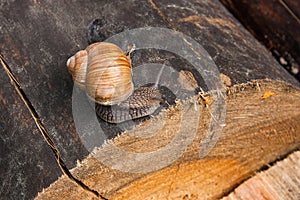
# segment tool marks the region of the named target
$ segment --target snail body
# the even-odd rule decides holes
[[[132,69],[130,56],[127,56],[119,47],[114,44],[105,42],[98,42],[90,45],[84,50],[78,52],[67,60],[67,65],[68,69],[76,85],[81,89],[86,91],[87,96],[93,100],[96,104],[96,112],[100,118],[108,122],[114,123],[118,123],[132,119],[138,118],[152,114],[160,105],[161,97],[159,90],[155,87],[150,86],[134,89],[132,78]]]
[[[118,123],[126,121],[143,117],[151,114],[160,107],[161,97],[160,91],[154,87],[138,87],[129,98],[119,104],[111,106],[104,106],[98,103],[95,108],[97,114],[105,121],[112,123]]]

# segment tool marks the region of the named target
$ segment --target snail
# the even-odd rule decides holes
[[[72,76],[75,83],[80,89],[84,90],[89,98],[93,100],[96,104],[95,110],[98,116],[105,121],[112,123],[118,123],[133,119],[139,118],[150,115],[158,109],[162,100],[162,96],[157,86],[142,86],[135,89],[132,80],[132,69],[130,55],[131,51],[126,54],[115,44],[104,42],[97,42],[90,45],[84,50],[79,51],[74,55],[68,59],[67,64],[68,71]]]

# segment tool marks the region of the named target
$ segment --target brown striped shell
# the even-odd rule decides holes
[[[133,93],[134,89],[132,78],[132,71],[130,58],[126,56],[124,52],[117,46],[115,44],[103,42],[99,42],[90,45],[84,50],[79,51],[73,56],[68,59],[67,64],[68,69],[71,74],[76,85],[80,88],[86,91],[87,95],[97,103],[104,105],[111,105],[118,104],[125,100]]]

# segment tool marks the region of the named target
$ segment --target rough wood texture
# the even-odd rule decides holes
[[[298,147],[300,142],[300,123],[295,123],[300,117],[300,90],[282,82],[266,81],[260,81],[247,84],[239,85],[228,88],[226,125],[217,144],[205,158],[199,160],[199,153],[205,132],[208,128],[208,121],[210,117],[209,108],[204,108],[197,133],[192,143],[184,153],[182,157],[166,168],[151,173],[143,174],[126,173],[106,166],[96,159],[100,156],[101,160],[112,159],[118,154],[111,154],[111,145],[130,151],[147,152],[158,150],[167,141],[171,142],[180,124],[180,110],[191,106],[190,102],[182,103],[174,110],[169,111],[165,118],[167,122],[162,130],[154,136],[143,140],[130,136],[147,126],[147,133],[154,131],[156,122],[155,118],[150,120],[151,126],[147,123],[114,139],[111,143],[104,145],[101,149],[97,150],[74,169],[73,173],[90,186],[110,199],[214,199],[222,197],[233,189],[243,181],[254,175],[257,170]],[[79,199],[86,198],[86,194],[66,177],[62,177],[39,195],[38,199]],[[276,94],[263,100],[262,95],[268,91],[272,91]],[[124,162],[122,157],[119,157],[120,163]],[[167,159],[170,155],[162,155]],[[166,134],[164,128],[168,130]]]
[[[259,173],[254,177],[248,180],[237,188],[231,193],[226,197],[222,198],[222,200],[232,200],[263,199],[278,200],[282,199],[291,200],[300,199],[300,186],[299,182],[300,178],[300,151],[296,151],[285,159],[277,163],[271,167],[267,170]]]
[[[20,83],[27,97],[54,139],[69,167],[75,166],[75,160],[84,158],[88,153],[77,135],[73,121],[71,100],[73,83],[65,65],[66,59],[80,49],[84,49],[87,44],[86,27],[91,20],[98,18],[103,22],[102,31],[106,38],[122,31],[138,27],[153,26],[166,27],[170,28],[175,26],[178,30],[190,36],[203,45],[215,62],[222,73],[227,75],[233,84],[246,82],[255,79],[262,79],[266,78],[283,80],[296,86],[300,84],[283,69],[277,63],[266,49],[257,42],[228,12],[218,1],[156,1],[157,7],[153,6],[153,2],[132,0],[128,1],[56,1],[10,1],[0,0],[1,21],[0,38],[0,44],[1,54]],[[13,199],[30,199],[60,175],[57,165],[51,154],[42,141],[27,112],[14,91],[5,73],[1,70],[0,78],[1,115],[0,121],[1,135],[1,171],[0,180],[2,184],[0,193],[6,197]],[[299,114],[297,108],[297,92],[287,95],[288,90],[259,103],[271,101],[269,109],[288,109],[281,115],[271,115],[271,110],[266,109],[262,110],[258,107],[249,103],[249,108],[256,107],[256,111],[260,111],[258,115],[248,115],[245,102],[246,97],[238,102],[239,107],[234,111],[239,120],[244,119],[254,133],[258,130],[271,130],[263,121],[268,115],[269,126],[274,119],[274,124],[282,119],[283,125],[276,125],[268,135],[258,134],[261,138],[255,139],[258,135],[253,135],[253,141],[262,143],[267,150],[261,148],[251,141],[246,141],[241,135],[239,140],[244,146],[250,142],[252,148],[265,156],[264,162],[259,157],[249,158],[235,154],[240,159],[254,159],[246,170],[242,169],[242,174],[250,173],[294,148],[299,142],[295,131],[299,130],[298,124]],[[143,175],[124,175],[118,171],[103,174],[107,168],[103,168],[96,180],[101,182],[86,182],[92,187],[110,196],[116,192],[118,187],[124,188],[132,179]],[[235,135],[228,134],[223,146],[214,150],[213,154],[216,164],[205,164],[205,161],[190,160],[183,165],[189,169],[189,162],[201,166],[211,165],[215,166],[224,165],[223,154],[217,151],[224,151],[228,148],[238,152],[249,151],[245,149],[236,149],[232,139],[236,139]],[[93,174],[93,167],[77,176],[86,180]],[[236,129],[238,125],[236,121],[226,128],[236,132],[248,130]],[[263,139],[268,136],[279,148],[271,147]],[[78,191],[72,183],[66,182],[65,186]],[[235,161],[231,161],[227,164],[242,168]],[[271,88],[287,87],[275,83]],[[293,106],[293,112],[289,116],[285,114],[292,109],[288,106]],[[227,103],[234,104],[236,96]],[[62,196],[58,192],[52,198]],[[87,195],[81,190],[78,195]],[[115,180],[120,180],[114,187]],[[287,98],[281,101],[276,98]],[[256,96],[260,99],[261,92]],[[244,116],[251,117],[250,121]],[[232,183],[236,180],[228,179]],[[228,120],[233,120],[229,115]],[[291,137],[283,137],[284,134]],[[119,194],[124,190],[118,190]],[[219,190],[217,195],[222,194]],[[244,115],[239,114],[244,111]]]
[[[243,24],[257,39],[266,45],[268,49],[270,49],[281,64],[286,67],[288,71],[289,71],[300,80],[300,6],[299,1],[289,0],[281,0],[269,1],[259,0],[254,2],[245,0],[244,1],[236,0],[220,0]]]
[[[30,114],[10,83],[9,79],[1,65],[0,66],[0,146],[0,170],[1,178],[0,195],[1,199],[29,199],[34,197],[37,191],[37,188],[48,185],[61,175],[59,168],[55,163],[55,160],[49,148],[40,136],[38,130],[35,126]]]

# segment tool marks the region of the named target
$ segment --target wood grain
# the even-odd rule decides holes
[[[299,2],[291,0],[283,0],[267,1],[259,0],[254,2],[230,0],[220,0],[236,17],[249,31],[271,51],[276,59],[292,74],[300,81],[300,56],[298,52],[300,51],[299,47],[300,43],[300,6]]]
[[[179,112],[171,110],[166,112],[173,117],[167,117],[165,126],[161,131],[157,132],[155,136],[145,139],[132,136],[144,126],[148,127],[147,132],[151,134],[151,127],[148,123],[142,124],[137,128],[123,134],[107,144],[96,150],[78,165],[72,172],[90,186],[111,199],[214,199],[222,197],[231,191],[237,186],[252,176],[267,164],[287,155],[299,146],[300,142],[299,126],[300,104],[300,93],[299,89],[283,82],[262,80],[245,84],[235,85],[227,89],[226,112],[226,125],[217,143],[205,158],[199,159],[199,153],[209,122],[210,116],[208,108],[204,108],[197,132],[191,145],[185,150],[183,155],[167,167],[156,171],[145,173],[130,173],[118,170],[111,166],[107,166],[106,160],[118,160],[123,164],[127,162],[129,167],[139,170],[137,164],[123,158],[111,153],[111,145],[130,151],[141,152],[158,152],[165,141],[172,142],[173,134],[166,134],[165,129],[169,129],[169,133],[180,128],[175,124],[180,124]],[[81,199],[86,195],[77,187],[65,177],[61,178],[40,194],[37,199],[51,199],[64,198]],[[275,95],[265,99],[261,98],[266,91],[273,91]],[[191,106],[190,101],[177,106],[182,108]],[[164,156],[166,160],[172,153],[160,156]],[[150,123],[157,123],[154,117]],[[151,165],[151,162],[144,165]]]
[[[237,188],[231,193],[227,196],[221,199],[224,200],[234,200],[239,199],[243,200],[250,199],[264,199],[277,200],[283,199],[292,200],[300,198],[300,186],[299,182],[300,178],[300,152],[296,151],[283,160],[278,162],[267,170],[259,173],[252,178],[248,180]]]
[[[158,1],[139,1],[135,0],[125,1],[120,0],[112,1],[60,1],[56,2],[35,0],[11,1],[0,0],[0,19],[2,23],[0,31],[0,47],[2,55],[18,80],[29,101],[48,130],[58,147],[63,158],[69,167],[74,167],[77,159],[84,160],[88,153],[76,131],[72,114],[72,94],[73,82],[65,66],[66,60],[77,51],[87,46],[86,28],[91,20],[98,18],[102,22],[101,31],[105,37],[109,37],[124,30],[147,26],[173,28],[193,38],[206,49],[221,72],[230,78],[232,84],[241,84],[256,79],[262,79],[266,78],[285,81],[299,87],[300,84],[283,69],[278,64],[266,49],[248,32],[241,25],[218,1],[167,1],[163,3]],[[47,186],[60,175],[54,156],[43,145],[37,130],[34,125],[33,120],[26,111],[19,98],[13,90],[11,84],[2,69],[0,76],[1,117],[0,121],[1,133],[1,159],[0,183],[3,183],[0,194],[12,199],[30,199]],[[114,178],[112,174],[101,173],[96,179],[104,177],[105,182],[86,182],[92,187],[100,191],[112,196],[115,189],[128,184],[133,180],[131,176],[114,171],[115,178],[121,181],[116,183],[116,187],[112,186]],[[267,112],[256,115],[247,110],[242,115],[238,115],[240,120],[245,119],[244,123],[249,123],[254,126],[255,115],[260,120],[267,118],[271,121],[282,117]],[[135,59],[136,63],[149,60],[158,61],[164,53],[158,52],[152,54],[145,52],[145,58]],[[121,131],[114,127],[101,124],[111,138]],[[294,141],[281,148],[279,152],[285,152],[295,145]],[[287,121],[279,130],[285,128],[293,130],[294,123]],[[85,193],[79,190],[71,183],[66,183],[70,190],[78,191],[85,197]],[[226,145],[235,151],[239,152],[228,139],[222,150],[227,149]],[[279,104],[274,100],[272,109],[277,109],[277,105],[291,105],[283,102]],[[230,128],[239,132],[239,125],[233,123]],[[277,152],[268,156],[271,160],[281,153]],[[240,109],[244,109],[246,105],[240,100]],[[263,164],[259,162],[252,168],[258,168]],[[164,59],[171,59],[174,55],[167,55]],[[243,144],[251,141],[238,140]],[[262,130],[267,125],[261,122]],[[248,122],[244,116],[252,118]],[[257,151],[265,149],[257,148],[253,148]],[[92,173],[92,166],[87,172]],[[240,113],[238,109],[232,112]],[[176,59],[172,64],[176,66]],[[265,100],[272,100],[273,96]],[[268,158],[263,161],[268,163]],[[228,138],[236,137],[233,135]]]

